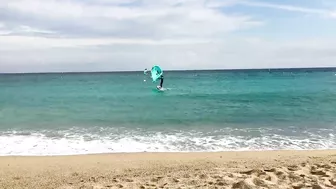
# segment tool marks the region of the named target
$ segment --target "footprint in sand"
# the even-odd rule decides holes
[[[133,182],[134,180],[126,178],[126,179],[123,180],[126,182]]]
[[[336,178],[331,179],[329,180],[332,185],[335,186],[336,186]]]
[[[160,176],[153,178],[149,181],[153,182],[157,182],[161,180],[162,179],[164,178]]]
[[[209,177],[205,174],[201,174],[200,176],[199,174],[199,178],[202,179],[207,179]]]

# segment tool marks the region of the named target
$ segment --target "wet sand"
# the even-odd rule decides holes
[[[336,188],[336,150],[323,150],[319,151],[271,151],[200,153],[128,153],[106,154],[61,156],[20,157],[9,156],[0,158],[0,188],[20,188],[45,189],[54,188],[58,189],[85,188],[95,189],[102,188],[205,188],[244,188],[248,189],[261,188],[311,188],[315,189],[326,188]]]

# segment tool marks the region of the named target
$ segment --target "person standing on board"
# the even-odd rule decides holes
[[[160,90],[162,88],[164,79],[163,72],[162,74],[159,79],[160,79],[160,85],[158,87]],[[150,70],[147,70],[147,67],[144,71],[145,75],[147,75],[147,72],[150,72]]]
[[[164,78],[162,73],[162,75],[160,77],[160,88],[162,88]]]

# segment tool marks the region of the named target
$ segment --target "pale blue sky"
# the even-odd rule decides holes
[[[242,31],[248,35],[253,33],[255,36],[281,39],[290,40],[294,40],[298,38],[310,38],[317,37],[321,38],[334,37],[336,36],[336,2],[331,1],[315,0],[283,0],[263,1],[244,1],[252,4],[256,2],[256,6],[252,6],[248,4],[244,6],[244,2],[235,6],[227,8],[223,11],[235,14],[238,12],[242,14],[246,14],[251,15],[255,18],[263,21],[265,24],[250,31]],[[330,14],[334,13],[335,15],[323,15],[323,11],[327,14],[330,10]],[[300,11],[294,9],[307,9]],[[261,6],[260,4],[266,4],[265,6]],[[295,10],[290,10],[291,8]]]
[[[0,5],[0,72],[86,71],[141,70],[154,64],[159,64],[165,69],[213,69],[291,67],[309,67],[336,66],[336,0],[199,0],[21,0],[1,0]]]

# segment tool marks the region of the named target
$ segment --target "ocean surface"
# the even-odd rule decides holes
[[[154,83],[141,72],[87,73],[12,74],[0,74],[0,155],[57,155],[126,152],[169,152],[253,150],[294,149],[327,149],[336,148],[336,69],[290,69],[286,70],[249,70],[227,71],[165,71],[164,92],[157,92],[156,87],[159,83]]]

